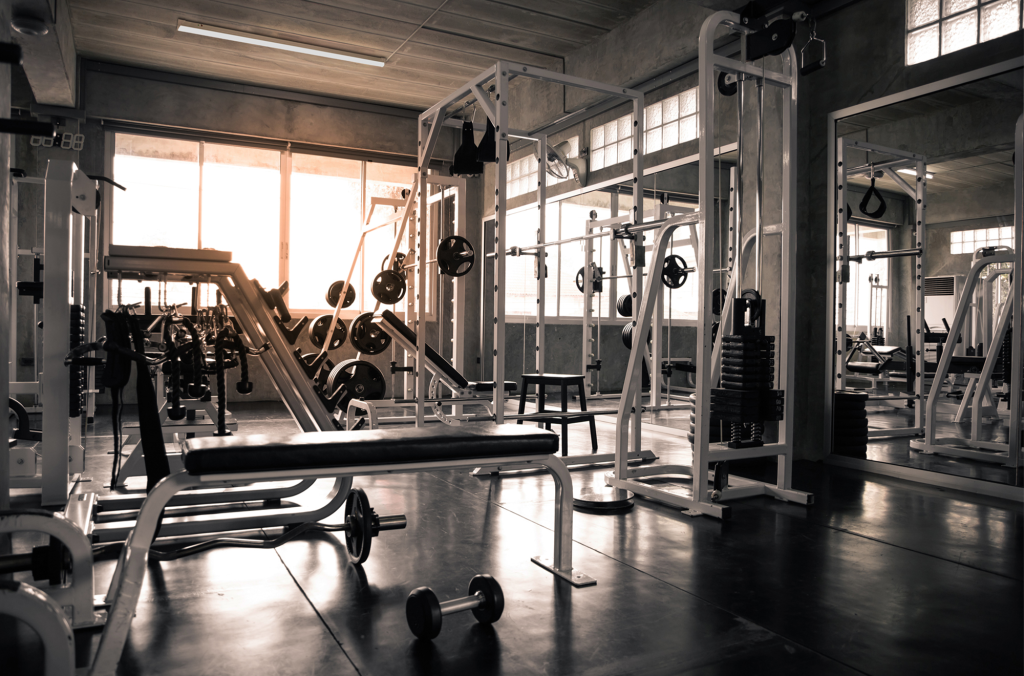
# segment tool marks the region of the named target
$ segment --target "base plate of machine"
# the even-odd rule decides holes
[[[581,490],[579,496],[574,496],[573,505],[577,508],[606,511],[629,509],[633,506],[634,492],[608,486],[602,487],[588,487]]]
[[[568,581],[575,587],[582,587],[596,585],[595,579],[575,569],[567,571],[556,569],[551,558],[542,556],[536,556],[531,558],[531,562]]]

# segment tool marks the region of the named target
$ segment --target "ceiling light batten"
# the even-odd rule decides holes
[[[908,169],[897,169],[897,173],[916,176],[917,173],[916,170]],[[934,175],[930,173],[926,173],[926,179],[930,179],[934,178]]]
[[[377,57],[357,54],[331,49],[315,47],[306,44],[218,27],[205,24],[179,20],[177,28],[179,32],[187,33],[292,52],[379,67],[383,67],[386,60],[382,57]]]

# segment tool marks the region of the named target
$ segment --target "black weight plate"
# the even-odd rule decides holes
[[[331,307],[336,307],[345,283],[343,279],[332,283],[325,295],[326,300]],[[350,284],[342,307],[346,308],[352,305],[356,298],[356,291],[354,285]]]
[[[406,611],[407,621],[410,629],[417,638],[429,640],[434,638],[439,634],[442,624],[442,616],[440,604],[436,596],[429,587],[420,587],[412,591],[407,599]]]
[[[619,316],[627,318],[632,317],[633,304],[632,302],[632,294],[624,294],[617,299],[616,305],[616,309],[619,315]]]
[[[869,395],[866,393],[842,392],[836,392],[833,399],[837,402],[843,401],[846,402],[864,402],[868,401]]]
[[[392,305],[400,301],[405,297],[407,289],[406,281],[399,273],[392,270],[383,270],[376,275],[371,286],[371,295],[377,300],[383,304],[388,305]]]
[[[353,399],[375,400],[383,398],[386,393],[386,382],[380,370],[370,362],[352,359],[341,362],[331,370],[326,382],[326,389],[328,396],[332,398],[338,394],[339,388],[343,388],[344,392],[338,401],[338,407],[343,411],[347,411],[349,402]]]
[[[373,312],[367,312],[356,317],[349,326],[349,339],[351,343],[359,352],[370,355],[375,355],[383,352],[391,345],[391,337],[378,326],[372,324]]]
[[[348,527],[345,538],[346,548],[350,561],[356,565],[365,562],[370,552],[372,537],[372,511],[368,498],[363,490],[359,488],[353,488],[346,501],[345,510],[345,522]]]
[[[475,252],[470,242],[465,238],[457,235],[448,237],[440,242],[436,251],[436,257],[439,269],[443,274],[454,277],[460,277],[469,273],[475,265]]]
[[[316,317],[309,325],[307,331],[308,336],[313,345],[319,349],[323,347],[328,329],[334,316],[327,314]],[[328,349],[333,350],[342,346],[347,338],[347,329],[340,318],[335,327],[330,344]]]
[[[833,428],[833,436],[838,439],[839,438],[855,440],[860,439],[867,439],[869,430],[867,425],[856,427],[843,427],[837,426]]]
[[[846,412],[838,412],[834,413],[833,418],[835,420],[855,420],[866,419],[867,415],[866,411],[848,411]]]
[[[397,252],[395,256],[395,260],[391,268],[395,272],[401,275],[403,279],[407,279],[407,272],[404,267],[406,256],[406,254],[402,252]],[[391,258],[390,254],[383,259],[381,269],[382,271],[388,268],[388,262]]]
[[[468,595],[472,596],[478,592],[482,593],[485,599],[483,604],[472,610],[477,621],[486,624],[494,623],[501,617],[504,606],[504,597],[500,585],[492,576],[485,574],[475,575],[469,584]]]
[[[688,266],[685,260],[681,256],[673,254],[665,257],[663,269],[661,276],[663,284],[670,289],[679,289],[686,283],[688,275],[686,269]]]

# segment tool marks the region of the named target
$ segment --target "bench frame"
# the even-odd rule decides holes
[[[120,659],[141,592],[151,546],[164,508],[178,492],[192,488],[223,485],[245,481],[310,480],[324,478],[336,478],[332,498],[338,492],[347,496],[354,476],[380,475],[445,470],[457,470],[492,465],[527,464],[547,469],[554,479],[556,488],[555,505],[554,548],[552,557],[534,556],[531,561],[577,587],[594,585],[597,581],[572,567],[573,493],[571,475],[558,457],[551,454],[533,455],[434,461],[341,467],[195,475],[180,471],[165,478],[150,492],[143,505],[134,529],[131,533],[119,558],[106,598],[111,605],[105,630],[90,674],[113,674]]]

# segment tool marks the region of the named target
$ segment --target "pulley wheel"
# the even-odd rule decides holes
[[[686,283],[688,275],[686,262],[681,256],[673,254],[666,257],[664,262],[664,266],[661,277],[665,286],[671,289],[679,289]]]
[[[732,96],[736,94],[738,89],[738,83],[734,81],[730,83],[726,80],[728,75],[725,71],[720,71],[717,80],[717,88],[720,93],[725,96]]]
[[[329,398],[337,395],[340,387],[344,390],[338,402],[338,406],[342,412],[347,411],[349,402],[353,399],[375,400],[383,398],[386,392],[386,382],[380,370],[370,362],[352,359],[344,361],[333,367],[327,377],[326,388]]]
[[[443,274],[453,277],[460,277],[469,273],[475,265],[475,252],[470,242],[465,238],[457,235],[448,237],[440,242],[436,251],[436,257],[439,269]]]
[[[580,293],[584,293],[585,272],[585,268],[581,267],[577,273],[575,278],[575,282],[576,286]]]
[[[364,490],[358,488],[353,488],[348,497],[345,507],[345,522],[348,527],[345,538],[346,548],[349,559],[353,564],[360,564],[366,561],[370,552],[373,533],[373,520],[374,514]]]
[[[383,352],[391,345],[391,337],[378,326],[372,324],[373,312],[368,312],[360,315],[353,320],[349,328],[349,339],[352,345],[361,353],[375,355]]]
[[[328,303],[332,308],[336,307],[345,283],[343,279],[331,284],[325,296]],[[344,301],[341,307],[346,308],[352,305],[356,298],[356,291],[353,285],[350,284]]]
[[[406,258],[406,254],[402,252],[397,252],[391,270],[401,275],[403,279],[407,279],[407,272],[404,267]],[[388,262],[390,259],[390,255],[386,255],[382,262],[381,271],[388,269]]]
[[[761,299],[759,292],[754,289],[745,289],[742,293],[741,298],[747,300],[751,311],[751,319],[752,321],[756,319],[760,316],[761,307],[760,303]]]
[[[316,348],[321,349],[325,342],[328,330],[334,316],[329,314],[325,314],[317,317],[310,323],[307,330],[309,339]],[[348,331],[343,322],[339,320],[334,329],[328,349],[333,350],[342,346],[346,340]]]
[[[383,304],[388,305],[392,305],[400,301],[405,297],[407,288],[406,282],[401,274],[392,270],[383,270],[375,276],[371,288],[371,293],[374,298]]]

